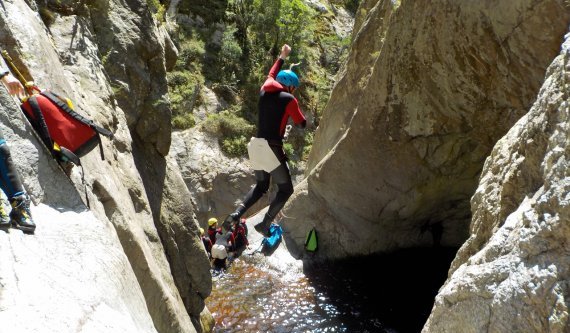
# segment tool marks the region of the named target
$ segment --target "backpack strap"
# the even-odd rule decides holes
[[[41,94],[57,105],[63,110],[71,116],[81,122],[89,126],[93,129],[100,134],[112,139],[114,136],[112,132],[94,123],[94,121],[83,116],[74,111],[68,104],[64,102],[64,98],[63,98],[57,94],[46,90],[41,92]]]
[[[35,121],[32,121],[32,124],[36,124],[34,127],[47,148],[54,157],[60,160],[66,161],[70,161],[76,165],[81,165],[80,160],[77,155],[72,152],[66,148],[60,146],[52,140],[48,127],[36,97],[34,96],[27,98],[35,118]]]
[[[105,160],[104,154],[103,147],[100,135],[103,135],[112,139],[114,136],[112,132],[98,125],[92,120],[85,117],[76,112],[66,103],[65,103],[63,98],[57,94],[53,92],[45,90],[40,93],[58,106],[58,107],[77,120],[87,125],[95,130],[100,151],[101,159]]]
[[[53,141],[51,137],[44,117],[36,97],[32,96],[28,98],[29,104],[35,117],[35,121],[30,122],[35,125],[36,130],[40,136],[42,140],[48,149],[53,153]],[[23,113],[27,114],[26,112]]]
[[[96,135],[99,147],[101,159],[104,160],[105,160],[104,154],[102,141],[99,132],[95,132],[97,133]]]

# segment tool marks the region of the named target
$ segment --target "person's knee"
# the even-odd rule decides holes
[[[294,190],[293,186],[291,182],[286,183],[280,184],[278,186],[279,191],[284,197],[288,198],[293,194]]]
[[[264,180],[262,181],[257,181],[256,188],[256,189],[254,190],[259,191],[264,194],[268,191],[270,185],[270,181],[268,180]]]

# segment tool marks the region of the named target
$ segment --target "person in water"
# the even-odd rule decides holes
[[[261,139],[262,143],[268,146],[262,156],[257,156],[263,160],[274,160],[273,166],[265,169],[255,167],[254,159],[250,150],[250,159],[254,165],[254,171],[256,179],[256,184],[247,194],[240,205],[225,219],[224,223],[236,224],[244,213],[253,205],[268,191],[271,178],[278,187],[278,191],[262,221],[253,227],[264,236],[269,237],[269,228],[273,220],[278,214],[294,191],[289,168],[287,164],[288,158],[283,149],[283,140],[289,117],[300,128],[306,128],[306,119],[299,107],[298,102],[293,94],[300,84],[297,74],[291,70],[280,70],[291,51],[290,46],[286,44],[282,46],[280,55],[271,68],[268,76],[260,90],[258,105],[258,121],[256,138]]]
[[[207,232],[211,243],[214,244],[216,240],[217,226],[218,220],[215,218],[213,217],[208,220],[208,227]]]
[[[216,238],[215,244],[213,246],[211,252],[213,260],[213,265],[216,270],[225,269],[227,268],[227,259],[232,256],[235,240],[232,232],[228,225],[224,224],[217,232],[215,236]]]
[[[249,246],[249,242],[247,238],[248,231],[247,230],[246,220],[243,218],[241,218],[239,223],[237,223],[233,226],[232,231],[235,240],[233,250],[234,252],[241,253],[245,248]]]

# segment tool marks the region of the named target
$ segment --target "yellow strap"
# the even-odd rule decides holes
[[[31,81],[27,81],[23,75],[18,69],[15,65],[12,59],[6,50],[2,50],[1,54],[4,59],[9,66],[16,75],[17,78],[22,84],[25,88],[25,90],[28,95],[32,95],[33,90],[35,87],[33,82]]]
[[[73,110],[74,108],[72,101],[68,98],[64,98],[66,99],[66,102],[69,107],[69,108]]]

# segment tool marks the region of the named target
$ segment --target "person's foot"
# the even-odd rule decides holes
[[[270,237],[270,230],[269,228],[271,224],[271,221],[266,219],[263,220],[263,221],[259,223],[254,226],[254,229],[265,237]]]
[[[12,210],[10,214],[11,221],[14,226],[26,233],[34,233],[36,226],[32,219],[29,207],[29,198],[26,194],[15,197],[9,201],[11,201]]]
[[[10,227],[11,221],[10,223],[10,218],[4,207],[4,206],[0,201],[0,229],[5,229]]]

